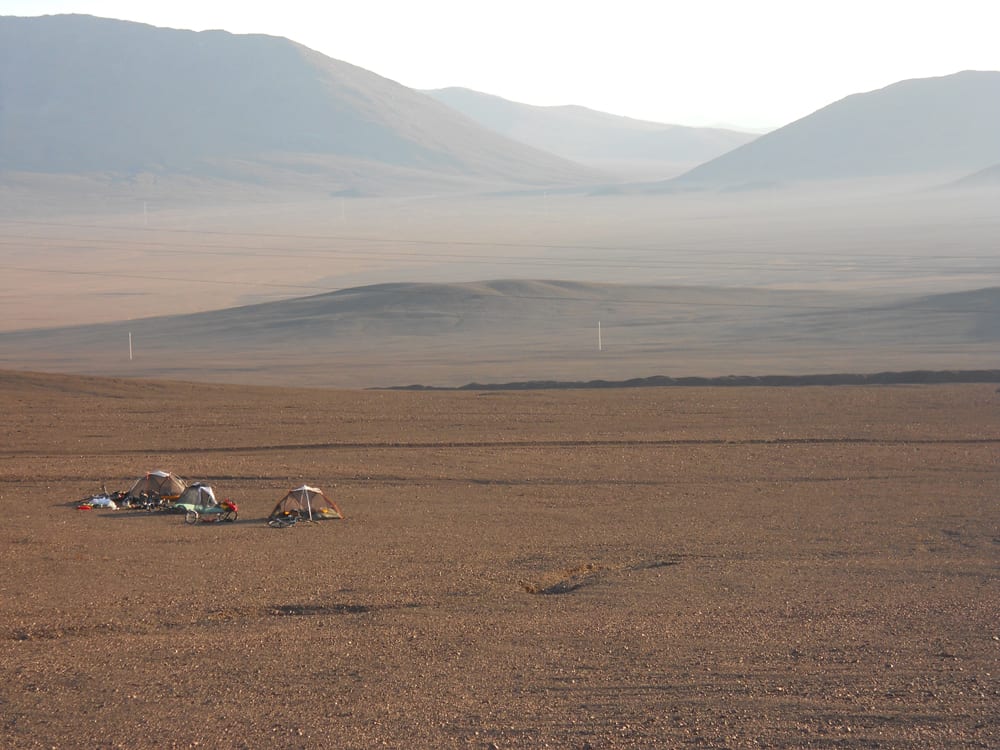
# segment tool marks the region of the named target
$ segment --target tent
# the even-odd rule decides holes
[[[211,486],[197,482],[187,487],[173,504],[172,509],[185,512],[185,522],[190,523],[195,523],[199,521],[235,521],[238,516],[238,506],[232,501],[228,499],[218,500]]]
[[[196,509],[201,513],[206,509],[216,508],[220,505],[211,486],[197,482],[186,487],[174,503],[174,507],[183,507],[188,510]]]
[[[126,499],[137,498],[142,496],[172,499],[180,495],[187,486],[184,480],[168,472],[158,470],[149,473],[135,482],[126,494]]]
[[[290,490],[275,506],[268,518],[272,519],[284,515],[296,515],[309,520],[315,520],[325,518],[344,518],[340,508],[323,493],[319,488],[303,485],[303,486]]]

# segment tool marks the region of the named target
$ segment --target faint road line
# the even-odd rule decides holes
[[[333,442],[240,446],[171,447],[154,446],[92,453],[81,453],[77,450],[35,452],[28,450],[7,450],[0,453],[4,456],[35,456],[40,457],[72,455],[77,456],[141,455],[153,452],[167,454],[212,453],[262,453],[287,451],[386,450],[445,449],[622,447],[757,446],[833,445],[989,445],[1000,444],[1000,437],[976,438],[848,438],[833,438],[669,439],[645,440],[612,439],[604,440],[549,440],[401,442]]]

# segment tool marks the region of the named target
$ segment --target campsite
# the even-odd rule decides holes
[[[14,749],[52,747],[504,748],[771,747],[989,748],[1000,744],[997,449],[1000,444],[1000,396],[995,385],[689,388],[498,392],[341,391],[211,385],[2,372],[0,579],[0,745]],[[138,510],[77,512],[72,501],[159,469],[202,481],[240,505],[235,522],[183,524],[183,516]],[[285,494],[303,486],[321,488],[345,518],[275,531],[265,521]]]
[[[191,524],[202,522],[235,522],[238,518],[238,505],[230,498],[218,498],[213,487],[205,482],[188,483],[171,472],[156,470],[144,474],[126,490],[108,492],[104,481],[101,492],[71,503],[78,510],[90,511],[94,509],[160,511],[184,514],[185,522]],[[343,518],[343,511],[319,488],[303,485],[284,494],[267,517],[268,525],[274,528],[286,528],[300,521],[309,522]]]

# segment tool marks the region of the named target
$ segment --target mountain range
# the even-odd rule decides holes
[[[394,186],[493,184],[572,184],[599,178],[594,171],[489,132],[427,96],[356,66],[332,59],[286,39],[261,35],[235,35],[222,31],[192,32],[79,15],[28,18],[0,17],[0,170],[12,172],[68,173],[172,173],[257,182],[282,179],[329,191],[391,191]]]
[[[836,180],[940,173],[955,176],[985,168],[1000,161],[1000,72],[966,71],[943,77],[902,81],[879,90],[849,96],[699,166],[678,177],[653,186],[653,190],[698,187],[714,188],[765,185],[806,180]]]
[[[511,139],[576,162],[614,173],[624,178],[639,178],[666,172],[677,173],[718,156],[755,139],[759,134],[719,128],[690,127],[652,122],[614,115],[575,105],[555,106],[536,106],[510,101],[500,97],[463,88],[454,87],[427,91],[429,95],[487,128]]]
[[[144,176],[185,180],[184,191],[200,180],[330,195],[361,195],[516,188],[574,187],[579,190],[639,182],[622,190],[645,192],[778,186],[803,181],[846,180],[941,173],[951,181],[1000,164],[1000,72],[968,71],[944,77],[903,81],[876,91],[855,94],[765,135],[644,122],[574,106],[536,107],[461,88],[420,92],[283,38],[216,31],[194,32],[78,15],[0,18],[0,187],[31,175],[85,175],[129,182]]]

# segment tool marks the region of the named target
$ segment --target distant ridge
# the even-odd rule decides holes
[[[504,138],[483,128],[420,93],[358,67],[328,57],[284,38],[261,35],[236,35],[221,31],[192,32],[80,15],[0,18],[0,102],[0,178],[4,172],[163,174],[242,181],[262,185],[278,182],[328,192],[390,192],[403,186],[478,183],[532,185],[570,184],[593,179],[596,172]]]
[[[759,134],[720,128],[692,127],[652,122],[614,115],[575,105],[555,106],[534,106],[463,88],[453,87],[424,92],[487,128],[506,137],[577,162],[625,172],[686,168],[713,158],[755,139]]]
[[[1000,383],[1000,370],[938,371],[919,371],[899,372],[814,374],[810,375],[786,375],[703,377],[681,377],[655,376],[617,381],[600,380],[584,381],[528,381],[504,383],[472,383],[452,388],[418,385],[388,387],[382,390],[432,390],[479,391],[624,388],[661,387],[795,387],[818,386],[922,384],[973,383]]]
[[[948,185],[947,187],[965,188],[966,187],[1000,187],[1000,164],[996,164],[962,178]]]
[[[1000,163],[1000,72],[967,71],[943,77],[902,81],[879,90],[852,95],[699,166],[674,179],[650,185],[646,191],[655,192],[697,188],[738,188],[745,185],[774,185],[790,181],[848,179],[976,170]]]
[[[1000,288],[887,300],[884,293],[842,293],[817,291],[609,284],[543,280],[496,280],[471,283],[403,283],[383,284],[200,313],[124,320],[112,323],[0,333],[0,367],[120,376],[260,384],[371,387],[425,382],[446,385],[517,382],[587,382],[627,380],[642,372],[672,370],[672,377],[745,375],[758,377],[816,372],[961,371],[991,369],[996,362],[1000,332]]]

